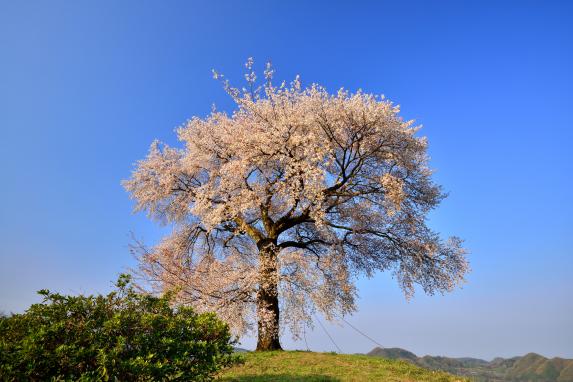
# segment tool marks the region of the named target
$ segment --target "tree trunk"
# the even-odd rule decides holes
[[[275,243],[262,244],[259,250],[259,256],[260,260],[259,273],[259,288],[257,292],[258,335],[256,351],[282,350],[279,339],[279,312],[278,289],[278,266],[277,261],[278,249]]]

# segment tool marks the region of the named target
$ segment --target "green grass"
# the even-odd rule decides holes
[[[442,372],[424,369],[403,361],[392,360],[362,355],[349,355],[330,353],[321,353],[297,351],[285,351],[283,352],[252,352],[244,354],[244,363],[226,370],[219,375],[219,381],[236,382],[252,381],[257,382],[267,381],[284,382],[299,382],[370,381],[407,382],[441,382],[470,381],[467,379]]]

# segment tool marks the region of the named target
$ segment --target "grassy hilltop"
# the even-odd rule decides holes
[[[266,352],[262,353],[252,352],[243,354],[246,361],[242,364],[225,371],[219,376],[221,381],[233,382],[271,382],[306,382],[363,381],[414,382],[441,382],[470,381],[467,379],[451,375],[444,372],[427,370],[400,360],[392,360],[360,355],[349,355],[330,353],[321,353],[297,351],[286,351],[282,352]]]

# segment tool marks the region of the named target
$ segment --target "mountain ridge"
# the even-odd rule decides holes
[[[547,358],[536,353],[528,353],[523,356],[508,358],[497,357],[490,361],[477,358],[463,357],[458,358],[426,355],[421,357],[407,350],[400,348],[386,348],[376,347],[366,354],[375,357],[403,360],[425,368],[445,371],[459,375],[468,376],[477,382],[573,382],[573,359],[567,359],[558,357],[552,358]]]

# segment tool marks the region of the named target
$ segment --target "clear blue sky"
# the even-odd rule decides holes
[[[305,83],[319,82],[333,92],[341,86],[383,94],[401,105],[405,116],[423,123],[437,179],[451,195],[431,217],[432,228],[466,238],[473,270],[464,289],[445,296],[426,297],[420,293],[408,304],[388,274],[361,281],[360,311],[348,320],[386,346],[401,346],[419,354],[486,357],[519,355],[530,351],[573,358],[573,156],[573,2],[541,1],[496,1],[290,2],[92,1],[4,1],[0,2],[0,310],[20,312],[38,299],[34,292],[42,287],[69,293],[107,292],[118,273],[135,264],[127,248],[130,230],[153,244],[166,230],[131,212],[132,203],[120,185],[155,137],[175,144],[174,128],[190,117],[207,115],[213,102],[225,110],[232,105],[210,73],[213,67],[240,83],[245,59],[253,55],[259,64],[271,58],[281,79],[290,79],[298,72]],[[366,352],[374,345],[345,326],[329,326],[329,331],[344,352]],[[334,350],[319,326],[307,339],[312,350]],[[303,348],[305,344],[284,339],[288,348]]]

